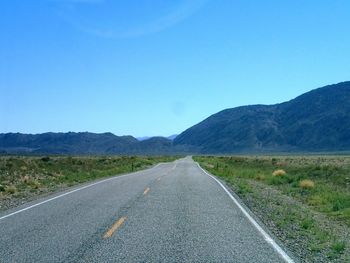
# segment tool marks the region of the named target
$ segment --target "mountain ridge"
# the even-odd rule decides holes
[[[60,133],[48,132],[49,133],[35,134],[9,133],[0,134],[0,152],[9,153],[45,154],[143,154],[162,154],[165,148],[172,144],[172,141],[168,139],[159,137],[147,139],[141,142],[131,136],[118,136],[111,133],[69,132],[65,133],[59,132]]]
[[[270,105],[259,104],[242,106],[223,110],[212,115],[172,138],[158,137],[151,137],[141,141],[131,136],[118,136],[108,132],[99,134],[86,132],[81,132],[30,134],[12,133],[0,134],[0,152],[7,153],[56,154],[165,154],[186,153],[219,154],[242,153],[303,152],[350,151],[350,80],[312,90],[286,102]]]
[[[346,150],[350,149],[350,105],[350,81],[335,84],[330,85],[307,92],[289,101],[271,105],[252,105],[226,109],[210,116],[201,122],[191,127],[179,135],[174,141],[174,145],[193,145],[202,153],[218,153],[286,151],[323,151]],[[328,137],[321,136],[326,133]]]

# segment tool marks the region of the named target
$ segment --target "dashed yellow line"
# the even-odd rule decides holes
[[[127,218],[128,217],[120,217],[122,218],[118,219],[104,235],[103,238],[104,239],[110,238],[115,232],[124,222]]]
[[[144,190],[143,195],[146,195],[150,190],[150,188],[148,187]]]

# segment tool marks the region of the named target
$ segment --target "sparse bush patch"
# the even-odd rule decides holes
[[[346,243],[343,241],[337,241],[332,244],[332,248],[335,253],[342,253],[345,249]]]
[[[301,226],[302,228],[307,230],[308,229],[309,229],[313,226],[314,222],[311,218],[306,218],[301,221]]]
[[[346,199],[341,196],[336,196],[338,197],[334,198],[333,205],[333,211],[338,211],[343,209],[350,208],[350,199]]]
[[[307,201],[308,205],[315,206],[321,206],[325,204],[325,202],[322,196],[315,194],[317,195],[314,195],[310,196],[310,197]]]

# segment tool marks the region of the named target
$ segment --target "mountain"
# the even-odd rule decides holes
[[[141,141],[138,145],[138,148],[135,150],[139,152],[144,152],[148,154],[167,153],[172,153],[173,151],[172,144],[172,140],[162,137],[153,137],[146,140]]]
[[[147,140],[153,138],[166,138],[170,140],[174,140],[177,136],[177,134],[173,134],[173,135],[167,137],[159,136],[149,136],[137,137],[137,140],[142,141]]]
[[[111,133],[103,133],[99,134],[86,132],[77,133],[71,132],[66,133],[46,133],[34,135],[30,134],[12,133],[0,134],[0,152],[5,153],[19,153],[42,154],[161,154],[165,152],[170,152],[169,148],[173,145],[170,139],[155,137],[140,142],[135,138],[131,136],[117,136]]]
[[[350,151],[350,82],[343,82],[313,90],[287,102],[273,105],[255,105],[238,107],[224,110],[213,115],[176,136],[143,138],[142,141],[131,136],[117,136],[111,133],[103,133],[99,134],[86,132],[78,133],[71,132],[65,133],[46,133],[34,135],[30,134],[12,133],[0,134],[0,153],[61,154],[172,154],[201,153],[210,154],[284,152],[305,152]]]
[[[172,135],[167,137],[168,139],[173,140],[178,136],[178,134],[174,134]]]
[[[273,105],[253,105],[227,109],[217,113],[188,129],[175,138],[174,145],[187,145],[195,148],[197,152],[206,153],[274,152],[291,151],[337,151],[350,150],[350,82],[343,82],[313,90],[285,103]]]
[[[144,137],[139,137],[135,138],[139,141],[142,141],[147,140],[153,137],[151,136],[142,136]]]
[[[12,133],[0,134],[0,150],[11,152],[45,153],[50,154],[82,154],[80,153],[90,154],[97,153],[95,154],[107,153],[112,149],[118,149],[117,152],[123,152],[139,141],[130,136],[116,136],[111,133],[106,133],[98,134],[86,132],[77,133],[71,132],[67,133],[46,133],[34,135],[30,134]]]

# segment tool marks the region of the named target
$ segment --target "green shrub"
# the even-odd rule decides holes
[[[333,243],[332,245],[332,249],[335,253],[339,253],[338,254],[343,252],[345,250],[346,244],[344,241],[337,241]]]
[[[40,159],[44,162],[46,162],[50,161],[50,157],[46,156],[44,157],[43,157]]]

